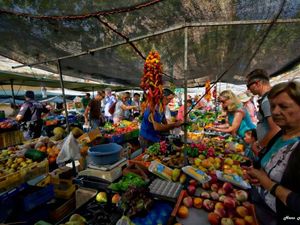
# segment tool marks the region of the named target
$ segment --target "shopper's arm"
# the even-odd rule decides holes
[[[164,124],[156,122],[152,116],[150,115],[148,119],[149,119],[149,121],[153,124],[154,130],[161,132],[163,132],[171,130],[182,125],[182,122],[180,121],[174,122],[176,123]]]
[[[239,128],[244,115],[243,112],[239,111],[237,111],[236,113],[235,111],[234,117],[234,121],[233,119],[232,125],[227,128],[214,128],[215,131],[230,133],[236,133]]]
[[[285,205],[298,213],[300,213],[300,194],[298,193],[293,192],[290,190],[279,184],[274,190],[273,186],[277,183],[273,181],[272,181],[265,172],[261,168],[260,170],[252,168],[247,169],[248,176],[249,175],[253,178],[257,178],[259,182],[262,187],[270,192],[273,189],[274,193],[273,192],[274,196],[284,203]]]

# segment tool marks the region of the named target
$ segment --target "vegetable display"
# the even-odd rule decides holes
[[[146,185],[146,182],[139,176],[133,173],[129,173],[125,175],[124,175],[120,181],[116,183],[113,183],[109,185],[109,188],[115,191],[125,191],[130,187],[141,187]]]

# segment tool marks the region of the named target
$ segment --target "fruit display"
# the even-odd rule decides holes
[[[17,129],[17,122],[14,120],[8,119],[6,119],[0,122],[0,132],[3,131],[3,132],[8,130]]]
[[[14,173],[15,172],[20,171],[28,167],[33,164],[33,161],[24,157],[12,157],[5,160],[0,161],[0,170],[6,174]]]
[[[163,106],[161,100],[163,96],[163,88],[162,73],[163,71],[162,64],[160,61],[160,56],[158,52],[156,51],[150,51],[146,59],[144,66],[143,77],[142,75],[140,86],[146,95],[146,104],[149,108],[150,107],[151,114],[153,117],[155,109],[158,107],[159,111],[163,113]]]
[[[46,137],[41,137],[38,139],[34,140],[31,142],[20,146],[20,148],[24,151],[31,149],[35,149],[39,151],[47,154],[47,157],[50,165],[56,163],[56,159],[60,151],[62,144],[62,140],[60,141],[54,141],[53,139]],[[59,133],[61,130],[62,129],[59,129]]]

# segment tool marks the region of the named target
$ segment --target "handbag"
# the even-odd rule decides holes
[[[117,102],[116,102],[112,103],[112,104],[109,109],[108,111],[111,115],[114,114],[116,105]]]

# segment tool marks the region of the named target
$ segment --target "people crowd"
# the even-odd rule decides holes
[[[294,80],[280,83],[272,87],[267,72],[261,69],[256,69],[247,75],[247,91],[238,95],[230,90],[225,90],[220,93],[216,100],[226,118],[224,124],[216,124],[209,129],[214,131],[228,133],[243,140],[246,147],[244,155],[252,161],[251,165],[244,166],[253,184],[250,197],[256,208],[256,213],[260,224],[276,225],[274,224],[297,224],[298,221],[286,220],[286,216],[300,218],[300,112],[300,82]],[[143,149],[161,140],[165,133],[184,124],[185,108],[189,110],[193,107],[200,110],[206,109],[205,101],[200,101],[197,94],[194,99],[190,95],[185,105],[181,103],[177,115],[172,117],[169,105],[172,101],[172,110],[176,101],[174,101],[175,93],[168,89],[164,89],[162,100],[163,110],[156,108],[154,114],[149,107],[144,107],[140,93],[123,92],[115,96],[108,87],[103,91],[98,91],[96,97],[91,99],[89,93],[81,100],[84,108],[85,124],[89,124],[92,129],[100,126],[107,122],[118,124],[124,119],[131,120],[139,117],[141,121],[139,140],[140,144]],[[43,105],[34,100],[34,93],[28,90],[25,94],[25,101],[16,117],[17,121],[26,124],[24,136],[28,139],[40,136],[42,124],[41,114],[48,111]],[[257,107],[254,98],[258,96]]]

